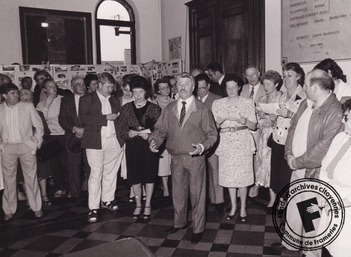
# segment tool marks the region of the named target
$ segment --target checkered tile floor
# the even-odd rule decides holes
[[[174,234],[168,235],[165,230],[172,226],[173,214],[171,200],[163,198],[159,189],[156,190],[153,199],[153,208],[151,220],[133,220],[131,214],[134,209],[134,204],[128,202],[129,190],[127,186],[119,186],[117,193],[117,200],[119,204],[119,210],[115,212],[101,209],[99,222],[91,224],[87,222],[87,195],[74,202],[69,199],[55,199],[52,206],[43,208],[45,216],[40,220],[35,219],[32,212],[25,208],[25,204],[20,204],[14,220],[10,222],[0,224],[0,256],[57,256],[93,247],[105,243],[128,237],[135,237],[142,241],[155,255],[161,257],[174,256],[222,257],[226,256],[239,257],[248,257],[299,256],[299,252],[292,252],[282,253],[272,249],[270,245],[274,242],[278,242],[279,238],[273,227],[271,215],[267,214],[265,206],[259,202],[249,200],[248,207],[248,219],[246,224],[242,224],[235,219],[231,221],[226,220],[227,212],[220,215],[214,213],[214,206],[208,205],[206,228],[203,234],[203,239],[197,245],[191,244],[192,229],[180,230]]]

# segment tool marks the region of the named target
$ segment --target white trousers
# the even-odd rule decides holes
[[[23,173],[24,181],[26,189],[26,196],[27,196],[30,208],[35,212],[41,210],[42,204],[41,196],[37,178],[37,163],[36,156],[31,153],[31,149],[27,146],[22,143],[20,144],[7,144],[4,148],[2,154],[2,165],[4,181],[4,185],[3,200],[2,204],[3,208],[5,214],[15,214],[17,207],[17,172],[18,160],[20,161]]]
[[[102,149],[86,149],[87,158],[90,166],[91,170],[90,176],[88,182],[88,187],[89,197],[88,204],[90,210],[95,209],[99,209],[100,205],[100,200],[104,202],[113,201],[115,197],[115,193],[117,186],[117,174],[121,161],[123,155],[123,151],[118,142],[116,136],[112,136],[108,138],[102,138]]]

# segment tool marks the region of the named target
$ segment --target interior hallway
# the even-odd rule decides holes
[[[173,215],[171,199],[163,198],[161,190],[157,187],[154,194],[152,215],[150,220],[133,220],[131,215],[134,209],[134,203],[129,203],[129,188],[122,181],[118,187],[117,196],[119,210],[115,212],[104,210],[100,211],[100,218],[99,222],[91,224],[87,222],[87,196],[82,196],[77,202],[69,199],[53,199],[53,205],[44,207],[44,217],[40,220],[36,220],[32,212],[27,209],[24,202],[20,203],[14,221],[0,224],[0,256],[33,256],[37,257],[44,256],[57,256],[89,248],[128,237],[134,237],[140,240],[147,246],[149,250],[157,256],[164,257],[170,256],[203,257],[248,257],[299,256],[297,252],[282,253],[274,250],[270,247],[271,243],[280,241],[273,226],[271,215],[266,213],[266,206],[259,201],[248,201],[248,218],[245,224],[236,219],[228,221],[226,212],[219,215],[215,213],[214,206],[210,205],[208,209],[206,227],[201,242],[196,245],[191,244],[192,229],[180,230],[174,234],[168,235],[165,230],[173,225],[172,221]]]

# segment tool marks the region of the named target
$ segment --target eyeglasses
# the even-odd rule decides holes
[[[246,75],[244,76],[247,78],[251,78],[256,77],[259,75],[256,73],[252,73],[254,74]]]

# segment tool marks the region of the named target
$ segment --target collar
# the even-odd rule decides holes
[[[84,95],[79,95],[75,93],[74,94],[75,98],[79,97],[77,98],[79,98],[83,96]]]
[[[193,95],[188,98],[189,99],[184,100],[180,98],[178,100],[178,104],[182,105],[182,102],[185,101],[186,102],[186,106],[190,106],[190,105],[193,101],[194,100],[194,96]]]
[[[221,84],[224,79],[225,76],[223,74],[222,77],[219,79],[218,84]]]
[[[98,90],[96,90],[97,96],[98,96],[100,100],[106,100],[107,98],[107,100],[112,96],[110,95],[106,97],[101,94]]]
[[[13,109],[17,107],[18,106],[20,102],[19,102],[15,105],[11,106],[7,105],[6,101],[2,102],[4,103],[5,108]]]

